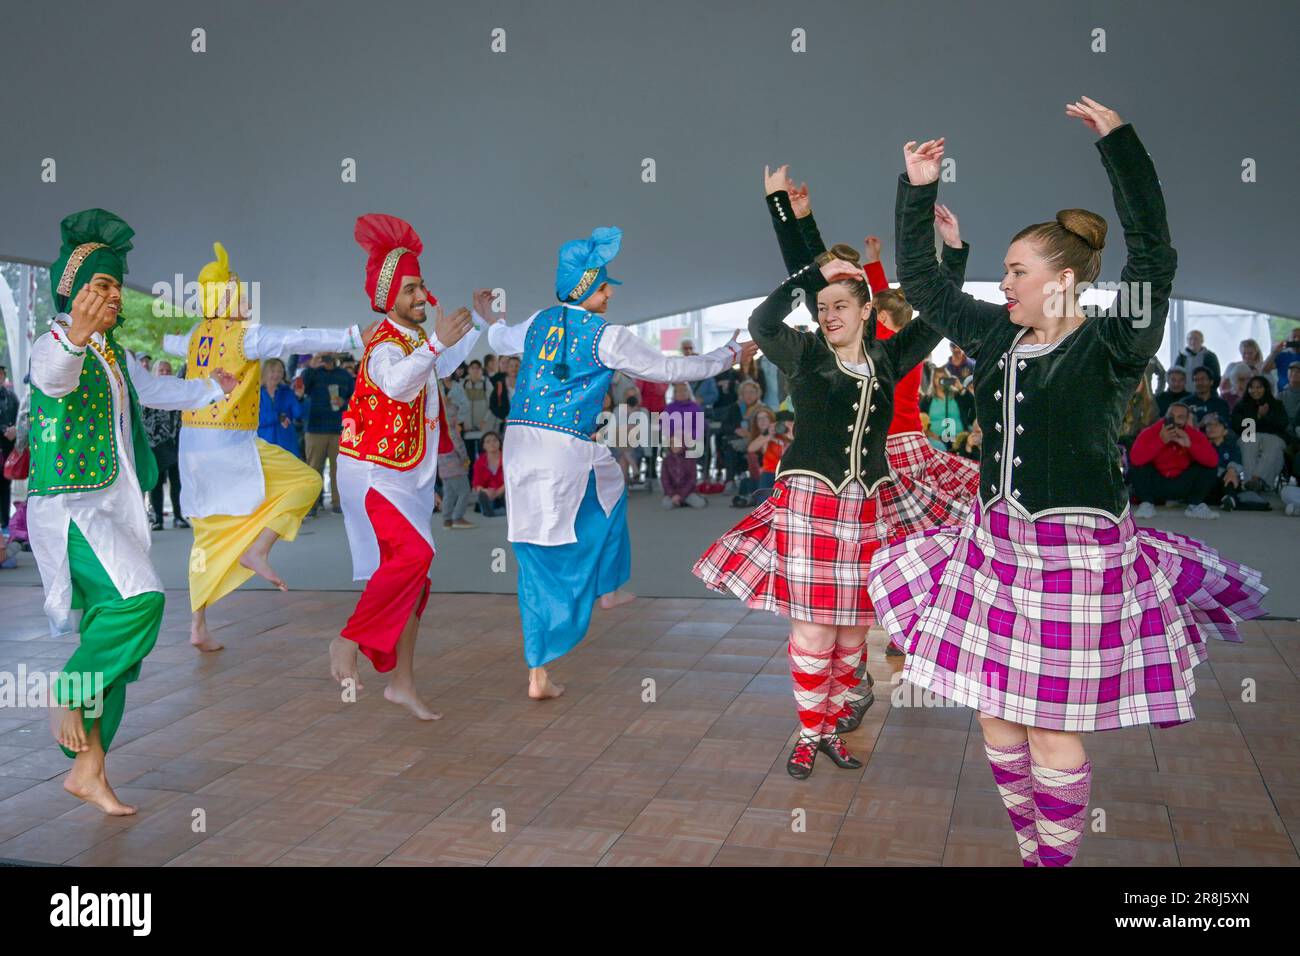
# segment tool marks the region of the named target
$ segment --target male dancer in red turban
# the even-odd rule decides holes
[[[447,316],[438,308],[432,337],[424,331],[427,306],[438,302],[426,289],[418,259],[424,245],[411,226],[403,220],[378,213],[358,218],[354,237],[368,254],[365,289],[373,310],[385,315],[370,339],[359,367],[355,391],[343,417],[338,478],[355,579],[368,581],[353,614],[330,648],[331,672],[338,681],[356,680],[358,646],[380,673],[392,672],[384,697],[409,708],[422,721],[440,718],[418,697],[413,676],[414,651],[420,617],[428,600],[430,565],[435,552],[431,529],[438,455],[452,449],[437,383],[465,359],[480,334],[469,309],[461,308]]]

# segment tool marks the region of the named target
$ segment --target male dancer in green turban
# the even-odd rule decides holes
[[[69,215],[62,223],[62,248],[50,271],[57,314],[31,352],[31,469],[28,488],[28,533],[45,589],[45,610],[55,635],[78,629],[75,612],[80,611],[80,643],[60,675],[51,721],[56,740],[75,763],[63,786],[70,793],[112,815],[132,815],[136,810],[117,799],[106,778],[105,756],[123,715],[126,684],[138,677],[142,661],[156,642],[163,611],[162,585],[149,559],[150,533],[142,496],[157,480],[157,470],[142,424],[140,405],[169,409],[194,409],[224,397],[237,383],[227,372],[193,381],[151,375],[113,338],[122,303],[122,283],[133,231],[121,218],[100,208]]]

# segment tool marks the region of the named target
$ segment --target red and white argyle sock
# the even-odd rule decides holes
[[[833,733],[836,721],[852,715],[850,704],[860,699],[862,695],[859,691],[859,686],[863,683],[857,672],[865,653],[865,642],[854,647],[847,647],[836,644],[833,653],[828,705],[827,709],[829,726],[823,728],[823,733]]]
[[[789,656],[797,714],[800,721],[800,736],[814,743],[819,740],[828,717],[828,705],[832,670],[833,652],[829,649],[823,652],[814,652],[797,646],[792,636],[789,643]],[[833,733],[834,719],[830,720]]]

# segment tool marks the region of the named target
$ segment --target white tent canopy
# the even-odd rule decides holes
[[[1160,168],[1181,263],[1175,290],[1183,298],[1295,315],[1300,294],[1291,225],[1300,203],[1300,181],[1291,173],[1300,144],[1293,100],[1297,7],[1291,0],[1260,0],[1247,8],[1208,2],[1134,4],[1110,0],[1079,7],[1022,0],[986,3],[830,1],[805,8],[777,2],[614,4],[585,0],[542,4],[512,0],[480,7],[397,0],[362,5],[326,0],[309,5],[143,0],[129,5],[67,0],[5,7],[0,26],[10,43],[0,63],[5,147],[0,153],[0,257],[48,263],[57,252],[60,217],[94,204],[115,210],[138,230],[128,280],[140,289],[196,274],[219,238],[242,277],[260,282],[266,322],[289,324],[364,319],[363,261],[351,234],[357,214],[380,210],[407,217],[425,238],[424,271],[438,297],[457,305],[477,286],[502,287],[512,319],[549,304],[555,252],[561,242],[611,223],[627,232],[612,274],[623,279],[610,318],[628,323],[764,294],[782,274],[761,197],[761,167],[787,161],[809,184],[825,236],[857,243],[868,231],[883,235],[891,262],[894,188],[904,140],[946,134],[957,178],[942,189],[974,247],[968,278],[996,280],[1009,236],[1065,206],[1093,207],[1114,221],[1109,188],[1088,131],[1062,114],[1065,101],[1089,93],[1134,122]],[[1115,229],[1102,278],[1117,278],[1123,252]]]

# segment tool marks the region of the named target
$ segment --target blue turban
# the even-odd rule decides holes
[[[622,232],[616,227],[597,227],[588,239],[567,242],[560,248],[555,286],[557,298],[560,302],[581,303],[603,283],[622,284],[617,280],[609,277],[605,267],[617,255],[620,248]]]

